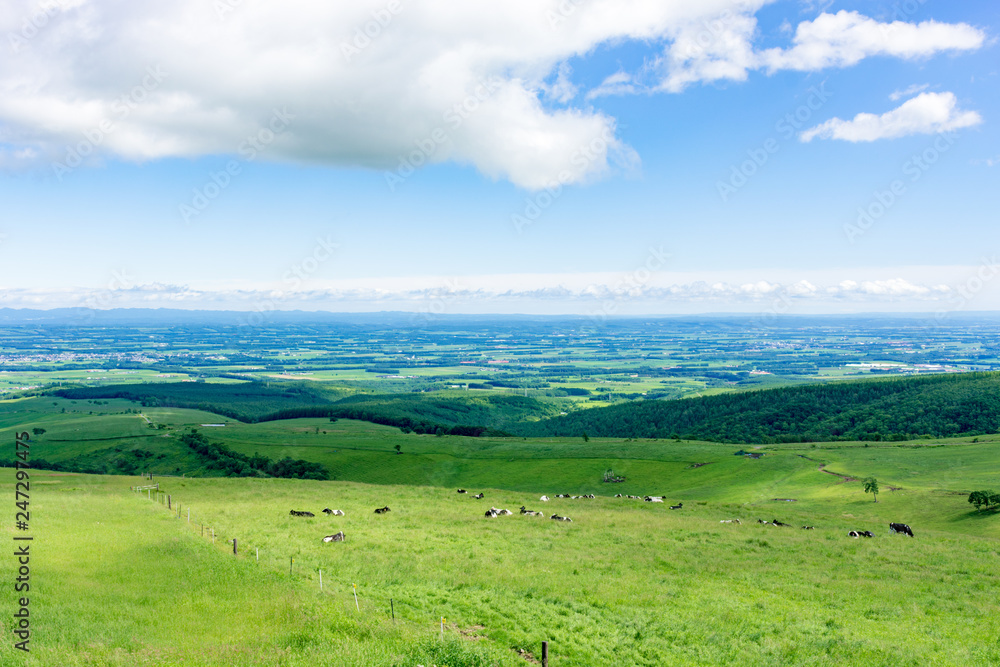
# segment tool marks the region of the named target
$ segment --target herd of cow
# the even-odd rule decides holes
[[[907,524],[897,523],[889,523],[889,529],[890,533],[898,533],[914,536],[912,530]],[[848,536],[856,539],[861,537],[872,538],[876,536],[872,531],[861,531],[853,530],[848,532]],[[791,525],[775,519],[769,522],[758,518],[757,523],[763,525],[770,525],[778,527],[788,527]],[[741,524],[740,519],[729,519],[725,520],[721,520],[720,523],[729,524]],[[800,529],[809,530],[814,530],[815,526],[802,525]]]
[[[889,523],[889,533],[899,533],[914,536],[910,527],[906,523]],[[643,497],[619,494],[614,497],[641,500],[646,502],[659,503],[664,502],[662,496],[647,496]],[[512,511],[501,508],[492,507],[484,513],[486,518],[513,515]],[[322,537],[324,543],[345,541],[345,534],[341,531],[335,534]],[[856,539],[862,537],[871,538],[875,536],[873,532],[852,530],[847,535]],[[788,527],[791,525],[775,519],[768,521],[758,519],[757,523],[763,525],[770,525],[778,527]],[[582,499],[592,499],[596,497],[592,494],[575,496],[567,494],[557,494],[555,498]],[[529,510],[523,504],[520,509],[520,514],[527,516],[544,516],[544,512]],[[330,516],[345,516],[343,510],[326,508],[321,511]],[[313,512],[292,510],[289,515],[299,517],[314,517]],[[550,519],[559,521],[572,522],[571,518],[552,513]],[[374,510],[374,514],[383,514],[391,511],[388,505]],[[740,519],[726,519],[719,522],[726,524],[741,524]],[[671,510],[678,510],[683,508],[683,502],[669,506]],[[481,492],[470,497],[480,499],[485,495]],[[813,530],[814,526],[803,525],[800,529]],[[550,500],[548,496],[542,495],[539,500],[546,502]],[[458,489],[456,493],[463,494],[469,493],[464,489]]]
[[[487,518],[495,518],[501,516],[514,515],[510,510],[500,508],[492,507],[483,514]],[[528,510],[523,504],[520,509],[520,514],[526,516],[544,516],[544,513],[540,511]],[[577,496],[571,496],[567,494],[558,494],[556,498],[570,498],[574,499],[585,498],[596,498],[594,494]],[[549,519],[560,521],[572,522],[572,518],[552,514]],[[485,495],[482,493],[470,496],[473,498],[482,499]],[[539,499],[545,503],[550,500],[548,496],[544,495]],[[456,493],[463,494],[467,494],[469,491],[459,488]]]

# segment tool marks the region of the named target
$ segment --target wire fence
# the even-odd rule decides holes
[[[425,605],[412,603],[406,599],[387,596],[374,596],[367,590],[352,583],[351,589],[344,593],[341,582],[331,581],[329,575],[324,583],[322,563],[301,554],[278,554],[237,536],[228,537],[226,530],[220,530],[218,524],[198,515],[187,505],[159,488],[159,483],[129,487],[132,493],[163,506],[175,519],[183,521],[201,538],[209,540],[219,548],[223,548],[237,558],[249,559],[278,571],[287,571],[290,578],[302,581],[311,581],[318,589],[319,594],[327,596],[343,604],[345,608],[366,616],[382,614],[394,623],[398,621],[423,626],[430,623],[443,639],[447,622],[444,616],[433,614]],[[542,665],[548,667],[548,642],[543,642],[541,647]],[[405,612],[397,618],[398,611]]]

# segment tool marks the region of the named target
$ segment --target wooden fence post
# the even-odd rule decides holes
[[[167,501],[168,509],[171,509],[171,497],[168,493],[167,497]]]
[[[238,555],[237,548],[237,538],[233,538],[233,552],[234,556]]]
[[[541,657],[542,667],[548,667],[548,642],[543,640],[542,645],[542,652]]]

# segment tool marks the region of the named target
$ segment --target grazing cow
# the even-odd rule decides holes
[[[683,503],[681,502],[676,505],[670,506],[669,509],[673,510],[680,509],[683,507]]]
[[[336,534],[327,536],[323,538],[323,542],[327,543],[330,542],[341,542],[345,540],[345,536],[342,530]]]
[[[560,521],[570,522],[573,520],[572,519],[568,517],[564,517],[553,514],[550,518],[550,519]]]
[[[814,530],[814,526],[802,526],[801,529],[808,530]]]
[[[889,526],[890,533],[902,533],[913,537],[913,533],[911,529],[907,524],[895,523],[890,523]]]
[[[315,516],[312,512],[291,510],[290,513],[291,516],[309,517],[313,517]]]
[[[782,527],[786,527],[790,525],[791,524],[784,523],[775,519],[771,521],[771,525]]]
[[[484,494],[482,492],[477,495],[473,495],[472,497],[477,499],[481,499],[484,498]]]
[[[383,514],[388,512],[391,511],[389,507],[385,505],[385,507],[375,509],[373,513],[379,514]]]
[[[720,520],[720,523],[730,524],[734,523],[737,524],[741,524],[741,521],[738,519],[731,519],[729,520]]]
[[[539,500],[545,502],[549,501],[549,500],[548,496],[544,495],[542,496],[541,496]]]
[[[620,493],[613,496],[616,498],[622,498],[623,496],[624,495]]]
[[[464,494],[468,492],[464,489],[461,489],[461,488],[457,490],[457,493],[462,494]]]

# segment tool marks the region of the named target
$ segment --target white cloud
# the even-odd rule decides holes
[[[835,14],[824,13],[812,21],[804,21],[797,26],[791,49],[772,48],[761,52],[761,64],[771,72],[787,69],[809,71],[830,67],[843,67],[853,65],[870,56],[882,55],[908,59],[926,57],[942,51],[978,49],[984,42],[984,33],[968,24],[951,24],[929,21],[914,24],[898,21],[882,23],[858,13],[843,10]]]
[[[929,87],[929,84],[914,84],[902,90],[896,90],[888,96],[891,101],[897,101],[904,98],[912,96],[925,90]]]
[[[883,54],[908,58],[944,50],[973,49],[982,43],[982,33],[964,24],[881,24],[854,13],[826,14],[797,26],[792,49],[755,52],[756,11],[773,0],[589,0],[513,0],[503,3],[413,3],[400,0],[361,0],[345,3],[299,0],[277,3],[260,0],[178,0],[169,4],[102,0],[68,0],[53,4],[29,31],[24,28],[40,14],[36,0],[9,0],[0,19],[0,31],[13,52],[0,59],[0,167],[121,158],[132,161],[238,153],[248,140],[264,132],[276,109],[287,109],[292,121],[256,154],[258,159],[390,169],[422,146],[430,146],[421,162],[470,164],[485,175],[532,189],[548,186],[564,171],[569,182],[581,183],[607,172],[617,160],[633,163],[636,155],[615,136],[615,119],[585,106],[554,109],[549,104],[571,105],[578,95],[566,61],[587,55],[600,45],[631,40],[667,44],[663,55],[640,73],[611,75],[591,96],[661,90],[677,92],[694,83],[743,79],[753,69],[806,69],[851,64],[868,55]],[[604,146],[588,160],[576,159],[601,136]]]
[[[958,110],[956,96],[950,92],[938,93],[923,93],[905,102],[897,108],[880,115],[862,112],[849,121],[834,118],[800,133],[800,140],[808,142],[815,138],[837,139],[853,142],[865,142],[902,137],[917,134],[930,134],[978,125],[982,120],[978,112]]]

